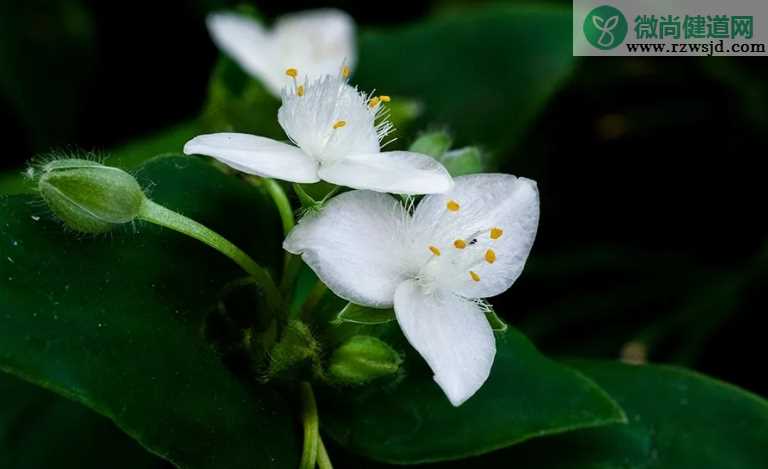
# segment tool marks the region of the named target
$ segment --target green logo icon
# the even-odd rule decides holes
[[[623,14],[615,7],[607,5],[603,5],[594,9],[586,16],[583,27],[583,31],[587,40],[595,47],[602,50],[609,50],[615,48],[623,42],[628,32],[628,24]]]

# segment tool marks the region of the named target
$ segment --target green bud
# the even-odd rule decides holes
[[[483,153],[476,147],[467,147],[446,152],[438,159],[446,168],[453,177],[484,172],[487,168],[485,166]]]
[[[449,150],[452,144],[452,139],[448,132],[440,130],[442,131],[434,131],[421,134],[411,145],[409,149],[411,151],[428,155],[438,159]]]
[[[143,191],[133,176],[120,169],[103,165],[94,161],[82,159],[63,159],[50,162],[41,167],[38,182],[38,188],[43,198],[54,214],[75,231],[92,234],[105,232],[120,224],[131,222],[138,216],[145,199]]]
[[[363,384],[378,378],[394,374],[399,370],[402,360],[399,354],[386,343],[375,337],[359,335],[350,338],[332,353],[328,370],[330,376],[338,382],[346,384]]]

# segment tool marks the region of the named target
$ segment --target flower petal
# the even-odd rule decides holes
[[[398,322],[406,337],[411,344],[424,358],[434,373],[434,378],[454,406],[459,406],[476,392],[488,378],[496,352],[495,339],[491,328],[483,312],[477,304],[447,292],[439,291],[427,295],[415,281],[409,280],[401,284],[396,290],[394,306]]]
[[[351,302],[365,306],[385,308],[392,305],[396,287],[406,278],[404,251],[402,247],[403,224],[407,222],[407,215],[402,205],[390,195],[366,191],[351,191],[331,199],[321,212],[306,215],[289,234],[283,245],[284,249],[295,254],[301,254],[303,259],[335,294]]]
[[[454,292],[467,298],[483,298],[497,295],[508,289],[521,273],[533,244],[539,222],[539,198],[536,183],[529,179],[503,174],[477,174],[455,178],[455,187],[447,193],[425,197],[415,211],[412,236],[418,241],[414,244],[422,254],[425,246],[432,245],[444,250],[444,257],[454,256],[453,262],[446,262],[438,283]],[[459,239],[466,244],[459,248],[454,243]],[[502,230],[494,232],[499,236],[492,236],[494,228]]]
[[[208,15],[206,22],[210,34],[217,47],[236,62],[249,74],[260,79],[274,95],[279,96],[283,83],[284,70],[278,62],[272,38],[257,21],[245,15],[226,12],[219,12]]]
[[[393,151],[380,153],[351,155],[331,163],[323,164],[319,170],[320,178],[333,183],[354,188],[401,194],[427,194],[445,192],[453,187],[453,181],[450,175],[442,165],[431,157],[417,153],[404,151]]]
[[[315,159],[305,154],[298,147],[270,139],[246,134],[234,133],[218,133],[198,136],[187,142],[184,147],[184,154],[197,154],[210,156],[242,172],[300,183],[312,183],[318,181],[317,164]]]
[[[319,78],[325,75],[339,76],[343,64],[353,68],[356,62],[356,30],[354,20],[345,12],[335,9],[319,9],[299,12],[283,16],[276,21],[273,31],[277,56],[282,62],[283,68],[296,67],[299,73],[299,81],[303,83],[306,77]]]

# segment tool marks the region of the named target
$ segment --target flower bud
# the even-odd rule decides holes
[[[428,155],[438,159],[449,150],[452,144],[452,137],[445,131],[433,131],[431,132],[423,133],[412,143],[409,149],[411,151]]]
[[[38,188],[43,198],[54,214],[75,231],[92,234],[105,232],[117,225],[133,221],[138,216],[145,198],[143,191],[133,176],[120,169],[103,165],[94,161],[82,159],[62,159],[47,163],[40,169]]]
[[[334,380],[346,384],[363,384],[378,378],[394,374],[399,370],[402,360],[399,354],[386,343],[375,337],[359,335],[352,337],[335,350],[330,358],[329,373]]]

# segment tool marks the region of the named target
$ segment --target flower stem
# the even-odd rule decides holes
[[[302,405],[302,418],[304,433],[304,438],[303,451],[299,469],[314,469],[317,461],[319,445],[319,421],[316,403],[313,391],[310,383],[303,381],[300,385],[300,390]]]
[[[318,447],[317,465],[319,469],[333,469],[330,459],[324,444],[321,437],[318,437],[319,449]]]
[[[282,187],[279,183],[272,179],[266,178],[262,180],[265,188],[273,200],[279,213],[281,220],[284,233],[286,235],[291,231],[295,224],[294,214],[288,198]]]
[[[173,230],[196,239],[215,249],[231,259],[256,280],[264,290],[268,306],[274,312],[279,311],[282,306],[282,298],[268,271],[257,263],[243,251],[220,235],[202,224],[164,207],[146,198],[141,208],[138,218]]]
[[[292,230],[295,225],[295,219],[293,210],[291,206],[290,201],[282,187],[279,183],[272,179],[265,178],[261,180],[274,202],[279,213],[281,219],[283,230],[285,237]],[[289,297],[291,288],[292,288],[301,265],[300,259],[296,256],[286,251],[284,259],[283,270],[280,285],[280,290],[284,297]],[[247,180],[253,183],[256,178],[252,176]]]

